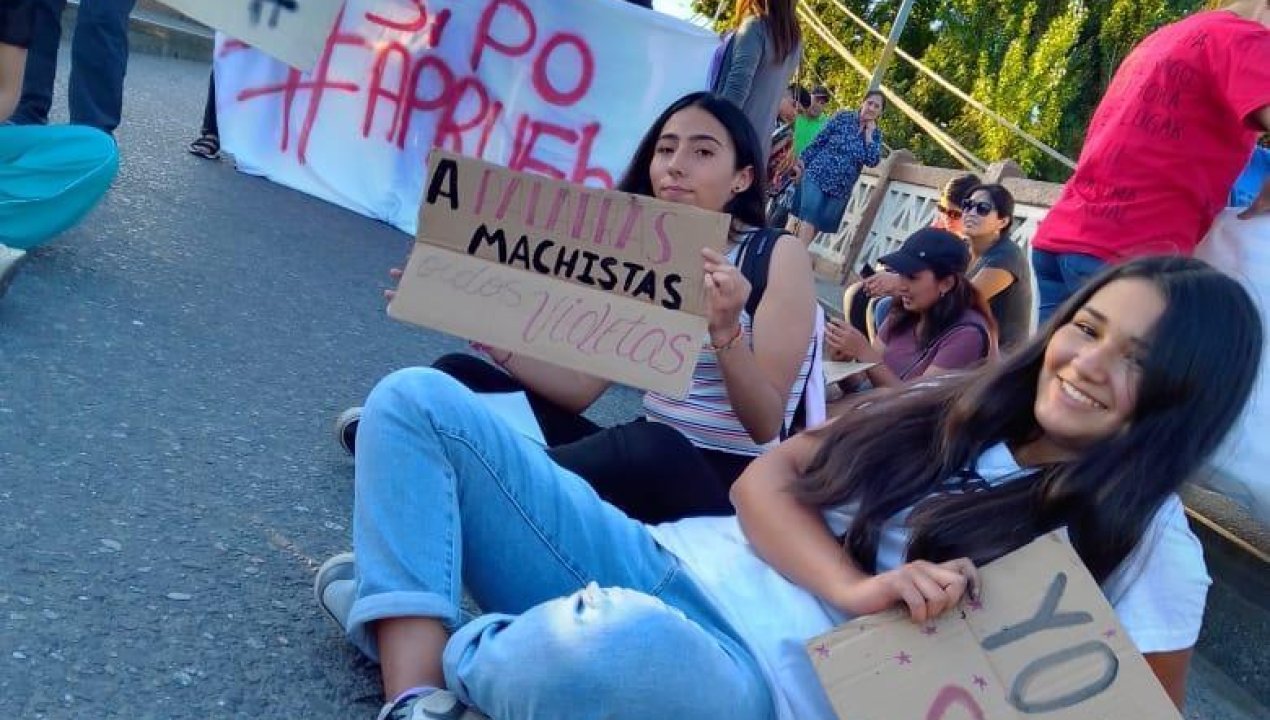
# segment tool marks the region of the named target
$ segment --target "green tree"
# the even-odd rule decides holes
[[[1078,154],[1089,119],[1123,58],[1149,33],[1194,11],[1221,4],[1221,0],[917,0],[899,43],[901,48],[957,87],[1039,139],[1074,159]],[[976,155],[989,162],[1012,157],[1033,177],[1057,181],[1065,180],[1070,171],[970,106],[897,57],[886,72],[884,83]],[[806,7],[827,27],[830,34],[870,71],[880,55],[883,43],[859,28],[841,9],[845,7],[886,36],[902,0],[805,0]],[[841,107],[854,107],[868,82],[804,22],[804,61],[798,78],[804,85],[827,84]],[[914,123],[892,107],[880,121],[889,146],[910,148],[923,162],[955,167],[957,163]],[[711,18],[722,1],[721,29],[731,26],[731,0],[695,0],[695,10]]]
[[[1038,4],[1033,0],[1022,4],[1018,13],[1003,19],[1002,27],[1006,36],[1013,39],[998,47],[987,47],[979,56],[971,95],[1025,132],[1047,144],[1058,144],[1062,113],[1075,94],[1075,85],[1067,70],[1067,60],[1073,49],[1085,14],[1084,5],[1078,0],[1047,4],[1066,7],[1061,14],[1051,18],[1042,31],[1036,33]],[[980,156],[990,160],[1011,157],[1031,176],[1061,173],[1060,164],[1004,126],[972,106],[963,104],[960,116],[951,126],[956,136],[973,145]]]

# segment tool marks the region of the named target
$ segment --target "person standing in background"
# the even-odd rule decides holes
[[[199,135],[188,147],[188,152],[204,159],[213,160],[220,159],[220,144],[216,104],[214,72],[209,79],[206,101],[205,102],[204,113]]]
[[[752,124],[760,141],[759,165],[765,166],[771,150],[770,133],[775,125],[782,94],[792,78],[801,60],[802,50],[801,33],[794,13],[793,0],[736,0],[733,17],[738,26],[735,33],[728,41],[712,91],[740,107]]]
[[[800,156],[804,168],[791,212],[789,230],[795,233],[808,246],[819,232],[835,232],[840,225],[849,199],[863,166],[877,166],[881,158],[881,133],[877,123],[886,101],[880,91],[874,90],[867,93],[858,111],[844,111],[835,115]]]
[[[824,111],[830,100],[829,90],[824,86],[820,85],[812,88],[810,105],[796,117],[794,128],[794,146],[796,154],[801,155],[829,121],[829,115]]]
[[[112,134],[121,122],[123,86],[128,56],[128,18],[137,0],[85,0],[79,4],[72,47],[69,105],[71,124],[91,126]],[[18,125],[47,125],[52,101],[58,49],[61,37],[61,19],[67,0],[33,0],[34,25],[20,103],[11,120]]]
[[[1075,172],[1037,230],[1032,246],[1032,260],[1039,293],[1039,319],[1043,323],[1056,308],[1104,266],[1134,257],[1153,254],[1192,254],[1226,203],[1233,184],[1247,162],[1259,135],[1270,129],[1270,0],[1237,0],[1220,10],[1201,12],[1161,28],[1142,41],[1123,61],[1091,120]],[[1264,183],[1247,214],[1270,212],[1270,185]]]
[[[798,177],[798,157],[793,148],[793,134],[794,124],[801,111],[806,109],[810,102],[810,94],[798,84],[791,84],[781,100],[778,112],[778,125],[771,135],[771,148],[768,164],[768,221],[770,227],[785,227],[794,193],[794,185]]]

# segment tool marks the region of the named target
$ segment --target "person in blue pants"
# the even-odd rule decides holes
[[[87,125],[112,134],[121,121],[123,87],[128,57],[128,18],[137,0],[81,0],[78,9],[78,16],[71,48],[71,73],[69,81],[70,123],[77,125]],[[61,18],[67,0],[31,0],[34,23],[20,103],[11,120],[14,125],[47,125],[51,105],[61,32]]]
[[[0,297],[5,293],[27,251],[43,243],[78,222],[100,199],[110,185],[117,171],[117,148],[109,134],[95,128],[83,126],[18,126],[5,123],[17,101],[27,57],[27,47],[32,41],[32,11],[35,0],[0,0],[0,124],[0,177]]]

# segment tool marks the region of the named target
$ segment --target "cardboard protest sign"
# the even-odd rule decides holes
[[[859,618],[808,644],[811,660],[838,716],[852,720],[1079,720],[1102,719],[1180,720],[1179,713],[1115,617],[1114,612],[1072,548],[1055,532],[981,569],[984,587],[983,597],[924,626],[917,626],[900,610]]]
[[[822,361],[826,383],[835,383],[845,378],[866,371],[877,363],[856,361],[836,361],[825,359]]]
[[[266,53],[302,71],[307,71],[313,68],[321,54],[345,0],[159,0],[165,4],[206,25],[221,31]]]
[[[686,393],[706,329],[701,249],[708,246],[723,251],[730,223],[729,216],[647,197],[585,187],[543,177],[511,172],[504,167],[435,150],[429,160],[429,180],[421,206],[417,241],[388,314],[393,317],[637,387],[680,397]]]

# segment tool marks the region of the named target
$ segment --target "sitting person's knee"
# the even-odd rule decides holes
[[[677,637],[688,620],[680,612],[650,595],[623,588],[600,588],[594,583],[574,594],[540,604],[517,617],[488,622],[474,637],[464,638],[462,629],[446,650],[447,681],[457,680],[472,698],[496,718],[499,708],[487,706],[490,693],[499,698],[514,698],[546,707],[559,707],[574,697],[605,698],[604,707],[621,707],[634,684],[629,682],[630,668],[646,665],[634,658],[645,651],[662,656],[656,647]],[[656,644],[648,642],[649,638],[661,638]]]
[[[453,399],[466,391],[463,385],[447,374],[432,368],[411,367],[394,371],[379,381],[369,395],[363,409],[362,424],[375,415],[390,410],[399,410],[406,407],[428,405]]]

